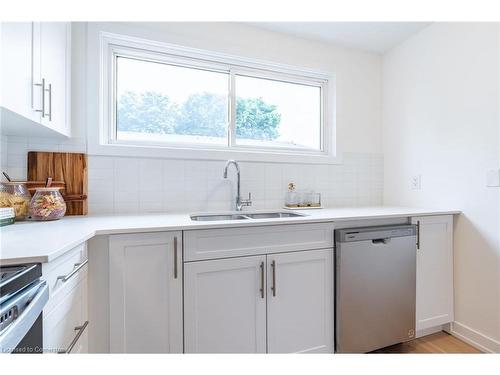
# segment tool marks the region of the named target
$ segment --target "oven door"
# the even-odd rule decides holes
[[[48,300],[49,294],[48,286],[45,281],[37,281],[32,284],[5,301],[0,306],[0,313],[2,330],[0,332],[0,353],[42,353],[43,349],[42,320],[42,314],[43,308]]]

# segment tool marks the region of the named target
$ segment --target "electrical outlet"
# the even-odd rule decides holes
[[[411,179],[410,184],[412,190],[420,190],[421,188],[421,175],[414,175],[410,177],[412,178]]]

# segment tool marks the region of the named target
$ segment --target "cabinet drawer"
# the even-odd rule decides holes
[[[83,243],[57,259],[42,266],[43,279],[46,280],[49,287],[49,301],[43,310],[48,313],[57,305],[63,296],[64,290],[68,291],[74,288],[83,277],[86,276],[87,266],[85,265],[79,268],[77,267],[87,260],[87,250],[86,243]],[[58,277],[67,276],[66,281]]]
[[[197,230],[184,232],[184,261],[190,261],[251,255],[329,248],[333,247],[333,223],[320,223],[318,224],[298,224],[237,228]]]
[[[87,277],[83,277],[79,282],[74,289],[68,291],[50,313],[43,312],[43,342],[44,352],[55,353],[68,349],[77,336],[80,331],[76,328],[84,325],[87,320],[87,308],[86,304],[87,282]],[[85,350],[86,344],[85,342],[88,329],[87,325],[76,342],[71,352]]]

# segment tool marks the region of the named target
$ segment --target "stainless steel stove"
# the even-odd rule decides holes
[[[42,310],[48,299],[48,287],[45,281],[41,280],[41,264],[25,264],[21,265],[0,265],[0,353],[39,353],[43,352]]]

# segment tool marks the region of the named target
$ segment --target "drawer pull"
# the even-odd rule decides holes
[[[60,350],[57,354],[69,354],[72,350],[88,325],[89,321],[85,321],[83,325],[75,327],[74,330],[78,332],[77,333],[69,345],[67,349]]]
[[[84,261],[85,262],[75,264],[75,268],[67,275],[59,276],[58,275],[57,280],[62,280],[60,281],[65,282],[67,281],[72,277],[81,269],[88,263],[88,259]]]

